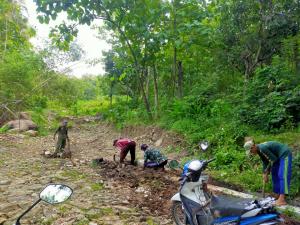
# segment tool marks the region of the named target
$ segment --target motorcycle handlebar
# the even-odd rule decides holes
[[[207,164],[215,160],[216,160],[216,158],[212,158],[212,159],[206,161]]]

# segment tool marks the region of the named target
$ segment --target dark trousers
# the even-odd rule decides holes
[[[55,153],[63,152],[64,148],[65,150],[66,142],[66,138],[61,138],[59,137],[57,142],[56,144],[56,148]]]
[[[123,163],[125,158],[128,153],[129,152],[130,152],[131,160],[131,164],[134,165],[135,159],[135,155],[136,143],[133,141],[129,143],[128,144],[126,147],[121,150],[120,155],[120,163]]]
[[[165,168],[163,167],[167,164],[168,160],[166,160],[160,163],[154,162],[148,162],[144,163],[145,168],[146,167],[153,168]]]

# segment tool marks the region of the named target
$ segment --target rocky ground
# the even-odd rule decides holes
[[[116,132],[110,125],[103,123],[98,125],[84,124],[77,124],[70,130],[71,148],[76,166],[72,166],[71,162],[67,159],[48,159],[40,155],[46,150],[54,150],[54,142],[51,136],[30,138],[22,135],[0,135],[0,156],[0,224],[11,224],[21,212],[28,208],[38,197],[40,190],[49,183],[64,183],[73,188],[74,192],[70,200],[62,204],[53,206],[45,203],[40,203],[23,219],[22,224],[51,224],[55,225],[64,224],[86,225],[105,224],[172,224],[169,211],[170,204],[169,199],[177,190],[177,182],[172,182],[172,177],[158,171],[146,170],[129,166],[120,169],[117,164],[111,161],[115,152],[112,147],[112,140],[123,135]],[[93,163],[93,159],[104,157],[106,161],[100,165]],[[142,157],[138,150],[138,158]],[[175,178],[177,180],[177,175],[173,174]]]
[[[40,203],[22,220],[22,224],[57,225],[78,225],[125,224],[150,225],[154,224],[167,225],[172,224],[170,212],[170,198],[178,190],[178,178],[181,171],[170,171],[164,172],[149,170],[144,170],[140,167],[133,167],[129,165],[121,168],[113,159],[112,155],[116,152],[112,147],[112,140],[119,137],[131,137],[140,144],[145,143],[155,144],[164,147],[171,145],[177,146],[182,144],[182,139],[176,135],[163,132],[156,128],[125,128],[122,133],[116,132],[114,128],[105,123],[82,123],[78,120],[69,133],[71,140],[71,148],[76,166],[72,166],[70,159],[46,158],[41,154],[47,150],[54,151],[54,145],[53,136],[39,137],[28,137],[21,134],[0,134],[0,225],[11,225],[20,213],[28,208],[32,203],[38,199],[39,192],[49,183],[61,183],[69,185],[74,191],[71,199],[64,203],[57,205],[51,205],[44,203]],[[137,158],[142,159],[141,151],[137,148]],[[104,158],[103,162],[98,163],[94,159]],[[176,159],[176,155],[170,156]],[[298,224],[291,222],[286,224]]]

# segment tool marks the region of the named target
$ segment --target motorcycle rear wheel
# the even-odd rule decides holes
[[[171,212],[173,220],[174,221],[176,225],[185,225],[185,217],[186,217],[184,213],[184,211],[182,207],[182,203],[179,201],[174,201],[172,204],[171,208]]]

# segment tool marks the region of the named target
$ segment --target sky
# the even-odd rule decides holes
[[[104,74],[104,66],[100,59],[97,65],[93,66],[88,63],[93,60],[98,59],[102,57],[102,51],[107,50],[111,47],[105,40],[101,40],[95,36],[97,36],[97,31],[92,29],[86,25],[84,26],[79,26],[79,32],[77,38],[77,42],[82,48],[85,52],[85,56],[78,62],[74,62],[65,66],[70,67],[71,71],[69,74],[77,77],[81,77],[84,75],[95,75]],[[37,17],[36,6],[33,0],[25,0],[24,2],[27,9],[27,13],[24,13],[28,20],[30,26],[36,30],[36,36],[30,40],[32,44],[36,47],[42,47],[43,40],[49,39],[48,35],[52,27],[59,24],[62,20],[66,20],[66,15],[61,15],[56,21],[52,21],[48,24],[40,24],[36,17]],[[64,71],[64,68],[61,68],[60,71]]]

